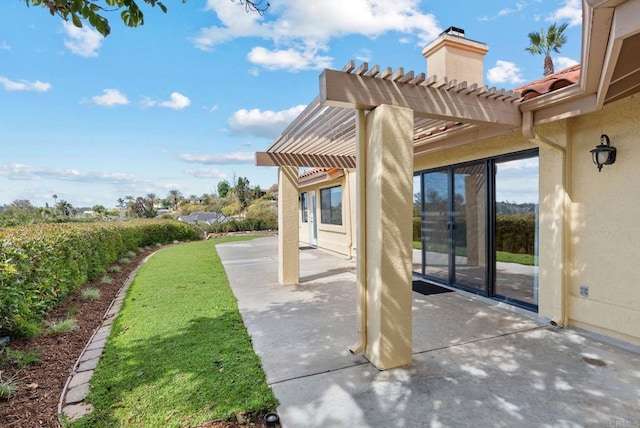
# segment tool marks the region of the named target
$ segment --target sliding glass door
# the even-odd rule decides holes
[[[538,157],[499,161],[495,163],[496,232],[495,237],[496,256],[495,281],[495,295],[507,300],[513,300],[537,307],[538,301],[538,239]]]
[[[485,164],[476,164],[440,170],[423,174],[423,196],[422,237],[424,252],[424,275],[452,284],[484,292],[487,283],[486,258],[486,191]]]
[[[442,168],[417,174],[414,179],[414,271],[434,281],[534,309],[537,307],[537,254],[538,162],[537,151],[522,153]],[[416,225],[419,220],[421,226],[418,235]]]

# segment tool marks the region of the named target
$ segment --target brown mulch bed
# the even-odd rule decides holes
[[[75,363],[96,328],[100,326],[104,315],[111,302],[130,274],[152,250],[137,255],[130,264],[123,266],[121,272],[108,274],[114,281],[110,284],[104,284],[98,279],[86,284],[81,288],[96,287],[101,291],[100,299],[93,301],[83,300],[79,291],[49,313],[45,320],[54,321],[65,319],[70,308],[77,311],[72,317],[78,322],[78,329],[66,334],[54,335],[42,334],[31,340],[18,339],[9,343],[9,348],[24,351],[34,350],[40,353],[40,362],[19,369],[12,366],[0,367],[0,371],[3,379],[14,377],[19,383],[19,391],[8,401],[0,401],[0,426],[4,428],[21,428],[60,427],[58,420],[57,409],[62,390]],[[237,422],[212,421],[202,425],[203,428],[230,428],[248,426]],[[258,427],[267,426],[259,422]]]

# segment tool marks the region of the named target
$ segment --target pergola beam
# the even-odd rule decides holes
[[[485,97],[478,93],[468,94],[464,91],[448,90],[446,86],[442,88],[424,85],[419,85],[386,79],[348,73],[326,69],[320,76],[320,91],[319,100],[321,104],[339,107],[369,110],[384,104],[412,109],[417,117],[427,117],[440,120],[447,120],[480,125],[494,125],[512,128],[521,126],[521,114],[516,103],[510,98]]]
[[[313,154],[289,153],[256,152],[256,166],[286,166],[309,167],[344,168],[355,168],[356,163],[355,156],[323,155]]]

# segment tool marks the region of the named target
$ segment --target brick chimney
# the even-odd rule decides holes
[[[486,44],[467,39],[463,29],[454,27],[450,27],[439,35],[439,37],[424,48],[422,52],[427,61],[427,76],[435,75],[440,79],[446,77],[450,80],[454,79],[458,82],[466,81],[469,84],[483,84],[484,79],[483,70],[483,58],[489,49]]]

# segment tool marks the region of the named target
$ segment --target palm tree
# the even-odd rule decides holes
[[[544,77],[554,73],[554,67],[553,62],[550,56],[551,51],[558,53],[560,48],[566,43],[566,36],[563,31],[568,27],[568,23],[564,23],[558,27],[556,23],[553,23],[547,30],[543,29],[539,32],[530,32],[528,35],[530,42],[530,46],[524,49],[533,54],[545,54],[544,67]]]
[[[65,200],[61,200],[61,201],[57,203],[56,207],[58,211],[59,212],[63,215],[68,216],[70,216],[73,207],[70,203]]]
[[[173,189],[168,192],[168,198],[171,202],[173,204],[173,208],[176,209],[178,205],[182,198],[182,194],[179,190],[175,189]]]
[[[124,207],[124,202],[126,201],[122,198],[118,198],[117,201],[117,207],[121,209]]]
[[[157,195],[154,193],[148,193],[146,196],[148,203],[151,207],[153,209],[157,200]]]

